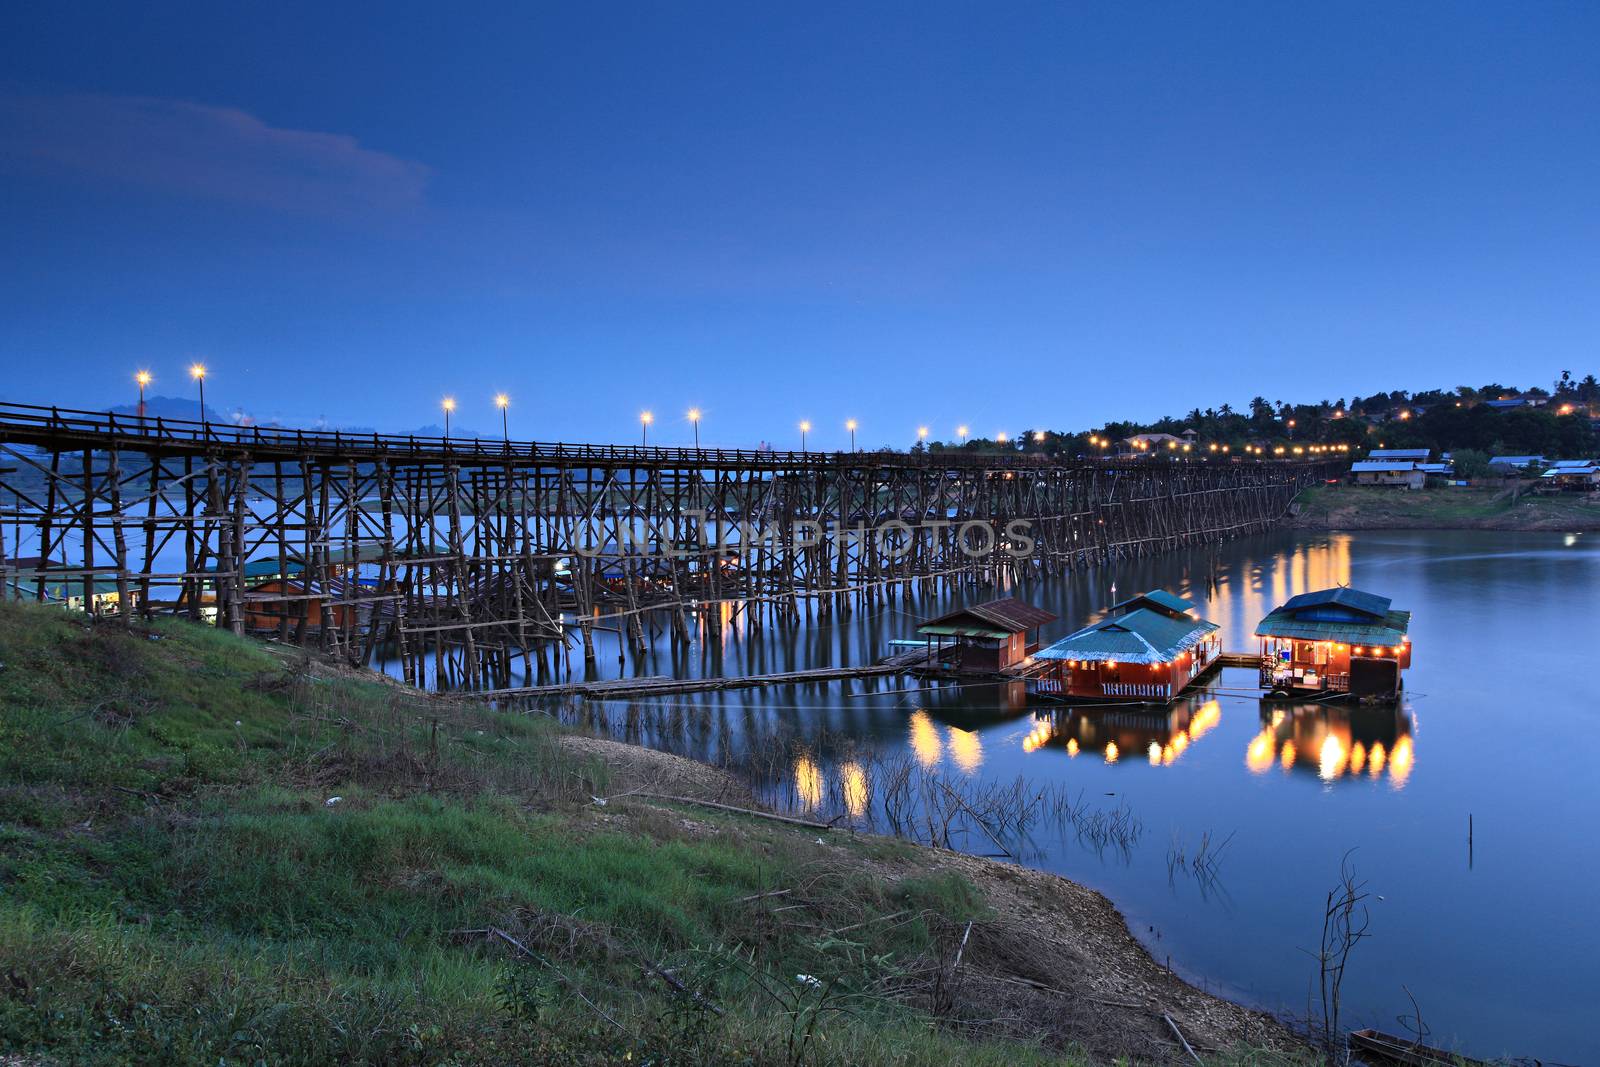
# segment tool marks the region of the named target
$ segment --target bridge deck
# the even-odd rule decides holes
[[[439,437],[238,425],[0,402],[0,428],[8,439],[57,448],[119,449],[132,452],[155,449],[168,454],[246,452],[264,459],[310,457],[348,461],[393,459],[523,466],[627,466],[685,468],[823,468],[889,466],[905,468],[959,466],[1017,468],[1064,466],[1064,461],[1035,452],[911,452],[877,451],[841,452],[579,444],[468,437]],[[1096,461],[1096,465],[1116,465],[1116,460]]]

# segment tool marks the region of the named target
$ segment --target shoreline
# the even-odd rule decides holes
[[[277,1062],[615,1062],[683,1055],[690,1062],[781,1060],[797,1010],[813,1020],[817,1064],[968,1064],[979,1067],[1189,1062],[1186,1042],[1218,1067],[1306,1063],[1307,1043],[1277,1017],[1201,989],[1158,962],[1105,894],[1050,872],[763,810],[740,777],[708,763],[415,689],[372,671],[174,619],[125,627],[38,605],[0,604],[0,702],[9,729],[0,733],[8,891],[0,900],[0,950],[17,962],[1,1049],[53,1060],[121,1063],[149,1047],[169,1049],[168,1062],[218,1062],[239,1039],[233,997],[248,990],[253,1056]]]
[[[1412,490],[1396,487],[1316,486],[1297,497],[1283,521],[1284,528],[1325,532],[1353,532],[1387,530],[1489,531],[1551,533],[1600,532],[1600,499],[1576,494],[1536,495],[1525,492],[1517,495],[1506,489],[1452,487]]]

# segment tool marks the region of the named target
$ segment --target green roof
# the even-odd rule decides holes
[[[926,635],[949,636],[983,637],[1001,639],[1011,636],[1011,632],[973,625],[941,624],[926,624],[918,627],[918,632]]]
[[[1116,612],[1124,608],[1144,602],[1149,602],[1169,611],[1181,614],[1188,614],[1198,606],[1193,602],[1161,589],[1153,589],[1130,598],[1113,606],[1109,611]]]
[[[279,563],[276,556],[248,561],[243,565],[243,574],[246,579],[275,577],[279,576]],[[298,559],[286,559],[285,564],[286,573],[290,575],[297,574],[304,568]],[[213,564],[205,569],[211,573],[219,570],[220,564]]]
[[[1154,663],[1169,662],[1219,628],[1216,624],[1202,620],[1172,618],[1147,608],[1138,608],[1130,612],[1102,620],[1063,638],[1037,653],[1035,658],[1057,660],[1103,660],[1132,663]]]
[[[63,600],[83,596],[83,579],[79,577],[65,578],[48,578],[43,585],[46,600]],[[14,596],[25,600],[34,598],[37,588],[37,577],[24,572],[14,576],[6,575],[5,582],[12,590]],[[115,579],[96,578],[93,582],[93,595],[97,596],[118,592],[118,585]],[[138,593],[139,581],[131,578],[128,583],[130,592]]]
[[[1276,609],[1262,620],[1255,630],[1257,636],[1286,638],[1311,641],[1333,641],[1354,644],[1368,644],[1384,646],[1397,646],[1403,643],[1409,626],[1410,612],[1398,610],[1386,611],[1382,621],[1358,622],[1351,620],[1322,620],[1297,616],[1285,607]]]

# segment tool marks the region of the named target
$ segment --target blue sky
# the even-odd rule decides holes
[[[0,398],[98,407],[130,400],[132,369],[149,365],[161,393],[182,393],[190,359],[209,363],[208,400],[262,417],[408,428],[436,419],[440,395],[459,397],[458,423],[494,429],[493,392],[512,395],[512,432],[551,440],[634,440],[641,408],[657,412],[653,440],[687,440],[686,408],[702,407],[708,443],[790,442],[801,417],[814,422],[813,445],[840,445],[846,417],[860,419],[862,443],[906,445],[922,423],[939,435],[1085,425],[1269,396],[1313,400],[1391,388],[1505,381],[1547,385],[1561,369],[1600,373],[1600,7],[1592,4],[1240,4],[388,5],[364,15],[335,5],[9,5],[0,32]]]

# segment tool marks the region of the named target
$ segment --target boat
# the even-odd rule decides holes
[[[1486,1067],[1484,1061],[1476,1060],[1371,1028],[1351,1031],[1348,1038],[1354,1059],[1377,1064],[1402,1064],[1408,1067]]]

